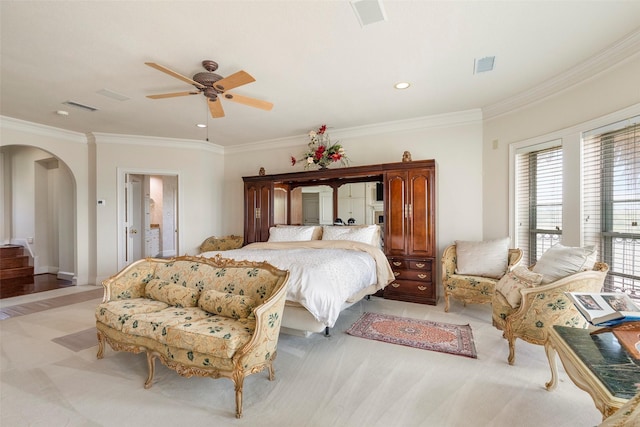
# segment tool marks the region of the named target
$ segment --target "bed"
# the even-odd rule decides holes
[[[289,270],[290,276],[287,292],[287,299],[282,324],[285,332],[305,335],[324,331],[327,336],[338,318],[341,311],[367,296],[375,293],[393,281],[394,276],[386,257],[380,248],[372,244],[347,239],[333,240],[274,241],[254,243],[232,250],[203,252],[199,256],[210,257],[219,254],[224,257],[238,260],[265,261],[279,268]]]

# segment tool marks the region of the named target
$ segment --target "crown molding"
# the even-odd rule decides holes
[[[514,111],[557,94],[562,91],[588,80],[599,74],[612,68],[640,54],[640,30],[637,30],[578,65],[532,88],[507,99],[483,107],[482,112],[485,120],[489,120]]]
[[[458,112],[435,115],[395,121],[385,122],[362,126],[340,129],[330,129],[331,136],[336,139],[358,138],[367,136],[435,128],[457,126],[472,124],[481,124],[483,116],[480,108]],[[288,137],[261,141],[229,147],[225,147],[225,153],[231,154],[238,153],[242,153],[266,149],[288,148],[300,145],[300,141],[305,139],[307,134]]]
[[[17,131],[50,138],[60,139],[76,143],[87,144],[87,137],[84,133],[75,132],[53,127],[5,116],[0,116],[0,129],[5,129]]]
[[[111,144],[134,145],[172,148],[200,150],[210,151],[219,154],[224,154],[224,147],[208,142],[170,138],[119,134],[114,134],[94,132],[91,133],[93,141],[97,144]]]

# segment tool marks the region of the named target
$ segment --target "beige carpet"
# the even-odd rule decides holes
[[[96,359],[96,345],[87,348],[89,331],[94,325],[94,311],[100,297],[87,301],[22,315],[0,321],[0,426],[162,426],[189,425],[278,426],[461,426],[595,426],[602,419],[588,394],[576,387],[561,369],[559,387],[551,393],[543,388],[551,375],[543,348],[518,341],[516,366],[507,365],[507,344],[491,323],[489,306],[452,304],[450,313],[444,313],[442,304],[435,307],[376,298],[358,303],[343,313],[329,339],[317,334],[307,338],[282,334],[279,342],[275,381],[270,382],[264,372],[245,379],[244,416],[240,421],[234,418],[234,385],[227,379],[183,378],[158,363],[153,388],[145,390],[143,385],[147,372],[145,356],[141,354],[118,353],[108,348],[102,361]],[[473,359],[352,337],[345,332],[366,311],[457,324],[471,324],[479,358]],[[55,341],[61,338],[68,344],[75,339],[77,346],[70,348]]]

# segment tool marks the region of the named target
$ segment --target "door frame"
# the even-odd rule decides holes
[[[182,191],[182,181],[179,172],[175,170],[157,169],[125,168],[117,167],[117,249],[118,271],[120,271],[133,261],[126,262],[126,253],[128,234],[125,225],[126,196],[125,191],[125,182],[127,174],[142,175],[167,176],[175,176],[177,180],[177,195],[174,201],[176,230],[172,231],[176,234],[175,242],[176,242],[175,254],[180,253],[180,247],[182,247],[182,237],[180,231],[182,225],[180,213],[182,209],[182,201],[181,197]]]

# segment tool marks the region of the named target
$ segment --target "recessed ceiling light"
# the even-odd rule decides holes
[[[70,114],[67,111],[63,110],[57,110],[56,113],[58,115],[63,116],[67,116]]]
[[[208,125],[204,124],[198,123],[200,124],[196,124],[197,127],[202,128],[206,128],[207,126]]]
[[[397,83],[393,86],[397,89],[405,89],[409,87],[410,85],[410,83],[406,82],[400,82],[398,83]]]

